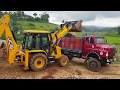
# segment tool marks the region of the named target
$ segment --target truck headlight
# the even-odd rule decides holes
[[[103,52],[101,50],[100,55],[103,55]]]
[[[106,57],[108,57],[108,51],[106,54]]]

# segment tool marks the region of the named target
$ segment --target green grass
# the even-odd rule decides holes
[[[21,29],[20,28],[21,32],[20,30],[21,34],[15,34],[17,41],[19,44],[22,44],[23,32],[25,30],[36,30],[49,31],[50,32],[54,30],[58,27],[56,24],[48,23],[32,22],[24,21],[15,21],[19,24],[17,25],[20,25]]]
[[[105,36],[107,38],[108,42],[108,44],[113,45],[115,45],[117,49],[119,54],[120,54],[120,37],[117,37]]]
[[[120,37],[117,37],[105,36],[108,40],[109,44],[111,44],[120,45]]]
[[[57,26],[56,24],[46,23],[33,22],[23,21],[17,21],[21,26],[23,31],[24,30],[31,29],[30,25],[28,24],[30,23],[34,24],[35,27],[32,29],[43,30],[52,31],[53,30],[58,27]]]
[[[116,63],[119,64],[120,64],[120,57],[119,55]]]

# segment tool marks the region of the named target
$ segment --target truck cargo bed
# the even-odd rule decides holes
[[[64,37],[62,38],[61,38],[58,44],[61,48],[71,49],[72,50],[82,50],[82,45],[83,47],[82,43],[83,45],[82,40],[82,38],[77,38],[71,37],[73,38],[69,37]]]
[[[69,37],[63,37],[63,39],[62,37],[58,43],[58,47],[59,45],[62,49],[62,52],[63,54],[75,57],[82,57],[82,38],[77,38],[71,37],[73,38]]]

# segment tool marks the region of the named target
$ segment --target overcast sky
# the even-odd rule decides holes
[[[44,12],[48,13],[50,16],[49,21],[52,23],[60,24],[62,21],[63,20],[67,21],[74,20],[83,20],[83,25],[92,25],[101,26],[105,26],[112,27],[120,25],[120,11],[24,11],[26,15],[27,14],[33,16],[33,13],[37,13],[39,17],[39,14],[42,14]]]

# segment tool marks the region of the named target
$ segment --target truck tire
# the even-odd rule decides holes
[[[41,71],[45,69],[47,65],[48,61],[46,56],[44,54],[40,53],[39,54],[35,54],[32,59],[29,60],[29,68],[34,71]]]
[[[64,55],[60,57],[57,61],[60,66],[63,67],[67,66],[69,62],[69,58],[65,55]]]
[[[99,71],[100,67],[101,69],[101,65],[100,61],[95,58],[89,58],[87,61],[87,68],[91,71],[95,72]]]

